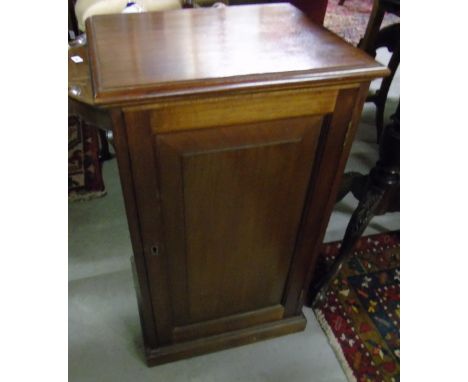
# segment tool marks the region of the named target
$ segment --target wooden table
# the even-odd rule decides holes
[[[86,60],[79,65],[69,61],[70,111],[112,129],[134,253],[135,282],[148,365],[153,365],[302,330],[307,323],[301,311],[304,295],[337,193],[370,81],[387,74],[387,69],[320,26],[315,25],[289,3],[171,11],[158,13],[97,16],[87,20],[88,46],[71,50],[69,56],[80,55]]]

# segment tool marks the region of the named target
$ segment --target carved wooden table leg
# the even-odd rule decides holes
[[[350,192],[359,200],[361,199],[358,195],[363,194],[360,191],[366,186],[368,176],[357,172],[349,172],[344,174],[343,175],[339,191],[335,203],[337,203],[340,201]]]
[[[381,86],[376,93],[369,95],[366,101],[369,102],[373,102],[376,106],[376,115],[377,137],[380,139],[384,124],[384,117],[385,107],[389,90],[399,65],[400,61],[400,24],[399,23],[383,28],[378,34],[375,44],[373,53],[374,57],[378,48],[385,47],[392,53],[388,66],[390,70],[391,74],[382,80]]]
[[[105,130],[98,128],[98,130],[100,141],[100,145],[99,160],[102,162],[112,159],[115,156],[110,152],[109,148],[109,144],[107,136],[107,132]]]
[[[383,5],[381,0],[374,0],[373,3],[372,10],[366,30],[364,36],[360,42],[358,46],[361,49],[372,55],[374,51],[375,42],[377,37],[377,35],[385,15],[385,8],[381,5]]]
[[[324,297],[323,289],[338,273],[343,263],[348,260],[357,241],[362,234],[372,218],[382,210],[382,203],[386,194],[399,185],[399,105],[394,115],[392,116],[393,122],[384,130],[380,144],[379,160],[376,165],[369,174],[367,188],[350,220],[336,260],[330,270],[314,285],[310,288],[308,301],[311,302],[317,297],[316,301]]]
[[[379,140],[383,129],[385,106],[389,89],[399,64],[400,59],[399,46],[400,35],[399,30],[399,23],[388,26],[380,30],[380,28],[386,12],[399,16],[400,14],[400,0],[374,0],[371,15],[364,36],[359,43],[358,47],[374,57],[378,48],[387,47],[392,54],[388,67],[392,74],[383,80],[379,90],[374,94],[370,95],[365,102],[373,102],[376,106],[376,116],[377,136]]]

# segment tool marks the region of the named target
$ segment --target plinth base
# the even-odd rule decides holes
[[[306,325],[306,319],[302,313],[300,316],[293,317],[274,322],[254,326],[249,328],[243,329],[195,340],[167,346],[156,349],[147,349],[146,356],[148,366],[153,366],[216,351],[243,345],[304,330]]]

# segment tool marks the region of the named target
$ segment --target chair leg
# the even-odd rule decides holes
[[[376,113],[375,118],[376,118],[377,138],[377,142],[379,141],[383,130],[384,124],[385,103],[385,99],[383,99],[383,101],[380,99],[376,103]]]
[[[101,145],[99,155],[99,160],[102,162],[112,159],[115,156],[110,152],[109,148],[109,144],[106,131],[102,129],[98,129],[99,136]]]
[[[366,181],[367,178],[368,177],[360,173],[354,172],[350,172],[343,174],[340,187],[335,203],[337,203],[340,201],[350,192],[354,195],[359,192],[362,188]]]
[[[384,116],[386,103],[391,84],[398,68],[400,60],[400,56],[399,47],[393,52],[388,67],[391,73],[388,77],[384,78],[374,101],[377,107],[376,120],[377,132],[378,140],[380,140],[384,125]]]
[[[74,9],[75,1],[71,0],[68,0],[68,41],[72,41],[73,40],[78,36],[79,32],[78,26]]]
[[[364,36],[357,47],[365,51],[369,54],[375,56],[375,42],[383,20],[385,13],[385,9],[381,5],[379,0],[374,0],[372,10],[368,24]]]

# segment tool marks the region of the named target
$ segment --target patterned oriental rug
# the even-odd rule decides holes
[[[102,176],[101,164],[99,160],[99,141],[97,129],[87,125],[74,116],[70,116],[68,122],[68,195],[69,201],[82,201],[104,196],[106,193]]]
[[[373,0],[346,0],[342,6],[338,5],[339,0],[328,0],[328,4],[324,21],[324,26],[338,35],[351,44],[357,46],[364,35],[370,16],[373,4]],[[391,14],[386,14],[382,23],[382,28],[389,25],[399,22],[400,18],[398,16]]]
[[[400,281],[399,260],[400,254],[399,231],[365,237],[360,239],[349,262],[344,264],[337,277],[332,280],[323,300],[316,303],[313,309],[318,320],[326,334],[349,381],[370,382],[399,382],[400,340]],[[319,262],[322,267],[328,267],[339,251],[340,242],[324,244]]]

